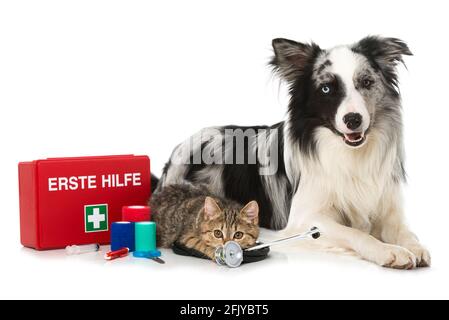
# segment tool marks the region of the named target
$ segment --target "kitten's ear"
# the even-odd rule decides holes
[[[291,82],[303,74],[305,69],[315,55],[316,56],[321,50],[318,45],[314,44],[315,43],[307,44],[301,43],[286,39],[279,38],[273,39],[272,43],[273,49],[275,54],[270,63],[273,67],[275,72],[276,72],[283,78],[289,82]]]
[[[217,203],[214,199],[210,197],[206,197],[204,207],[204,211],[205,217],[208,221],[209,220],[216,218],[219,215],[221,214],[221,210]]]
[[[259,218],[259,207],[257,202],[256,201],[252,201],[245,205],[244,207],[241,211],[242,216],[250,221],[255,224],[258,224]]]

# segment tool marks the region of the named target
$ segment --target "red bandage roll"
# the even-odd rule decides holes
[[[123,206],[122,209],[122,221],[135,222],[150,221],[151,217],[151,212],[149,207],[147,206]]]

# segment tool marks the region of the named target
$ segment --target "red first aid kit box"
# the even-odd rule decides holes
[[[55,158],[19,163],[20,226],[21,236],[21,243],[25,246],[40,250],[62,248],[68,245],[93,243],[106,244],[110,243],[110,226],[112,222],[120,221],[122,206],[129,205],[147,205],[151,193],[150,178],[150,159],[146,156],[121,155],[119,156],[83,157],[75,158]]]

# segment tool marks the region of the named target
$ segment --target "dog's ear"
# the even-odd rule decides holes
[[[281,77],[289,82],[293,81],[303,74],[306,67],[321,50],[315,43],[305,44],[282,38],[276,38],[278,39],[273,39],[272,44],[275,54],[270,63],[273,67],[275,71],[279,73]]]
[[[408,46],[404,41],[396,38],[387,38],[376,36],[368,36],[357,43],[352,47],[353,51],[362,54],[368,58],[370,62],[374,64],[374,66],[381,71],[390,86],[397,91],[398,87],[398,82],[396,70],[396,66],[400,63],[405,64],[403,60],[403,55],[413,55]]]

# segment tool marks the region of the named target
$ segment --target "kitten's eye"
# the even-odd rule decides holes
[[[362,82],[362,84],[363,88],[368,89],[371,87],[374,82],[375,81],[373,81],[369,79],[364,79]]]
[[[234,235],[234,239],[241,239],[243,236],[243,232],[238,231],[238,233],[237,231]]]
[[[325,84],[321,86],[321,92],[326,95],[330,93],[331,92],[331,88],[330,85],[326,84]]]
[[[214,230],[214,236],[217,238],[222,238],[223,236],[222,232],[219,230]]]

